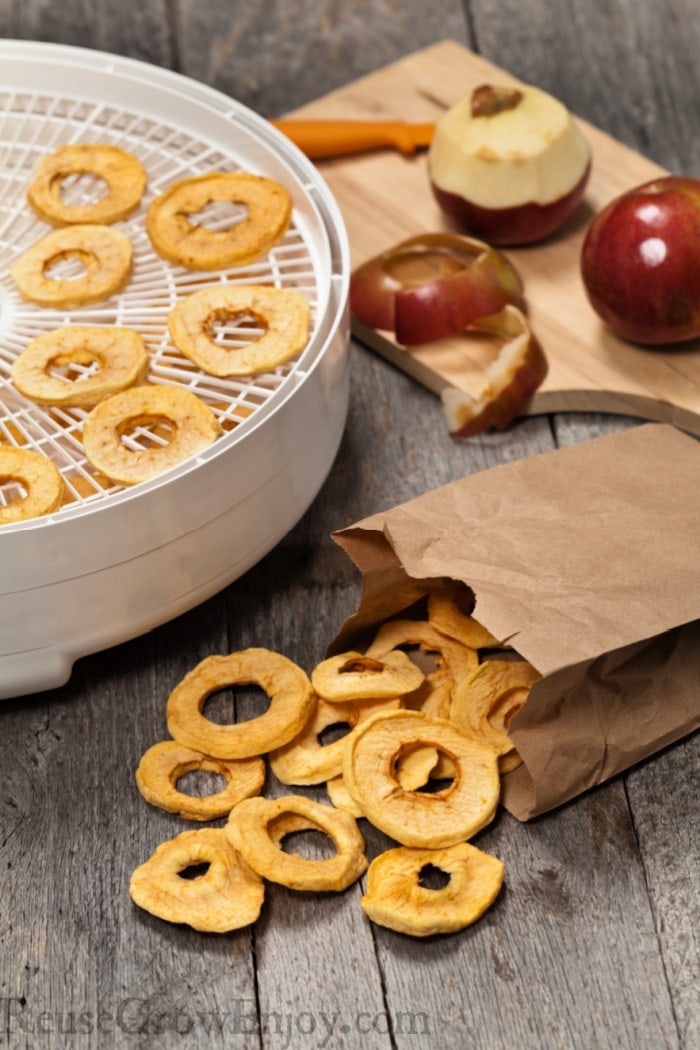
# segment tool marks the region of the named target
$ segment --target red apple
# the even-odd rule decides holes
[[[484,84],[449,109],[437,123],[428,155],[428,172],[434,196],[446,215],[460,228],[495,245],[523,245],[544,239],[562,225],[582,199],[591,170],[591,148],[566,106],[547,93],[529,85],[509,86]]]
[[[521,413],[546,376],[548,369],[547,359],[539,343],[534,336],[523,313],[515,307],[507,306],[500,314],[483,320],[476,327],[502,336],[505,340],[496,359],[486,371],[486,387],[478,398],[472,398],[465,392],[453,387],[447,387],[442,393],[443,407],[449,431],[455,439],[475,436],[491,428],[504,429]]]
[[[611,201],[593,220],[586,234],[581,255],[581,273],[591,306],[615,334],[635,343],[659,345],[690,340],[700,336],[700,179],[671,176],[663,176],[634,188]]]
[[[353,315],[367,325],[376,329],[393,331],[399,345],[408,346],[431,342],[459,333],[480,318],[499,312],[506,304],[521,301],[522,285],[519,275],[505,255],[482,242],[456,234],[434,233],[410,238],[365,262],[352,273],[350,284],[350,310]]]

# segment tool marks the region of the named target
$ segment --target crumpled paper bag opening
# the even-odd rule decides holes
[[[357,612],[346,621],[330,649],[334,652],[357,647],[379,623],[418,602],[438,580],[461,580],[475,597],[474,617],[498,638],[508,642],[543,675],[509,728],[524,764],[503,778],[503,804],[522,821],[554,808],[695,730],[700,720],[700,443],[667,424],[647,424],[562,449],[481,471],[344,529],[333,536],[363,574],[363,595]]]

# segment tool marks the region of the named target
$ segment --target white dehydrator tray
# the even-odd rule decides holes
[[[348,310],[349,252],[342,217],[328,188],[312,164],[262,117],[220,93],[180,75],[134,60],[76,47],[0,40],[0,442],[33,448],[49,456],[60,469],[67,492],[63,506],[50,515],[0,527],[0,699],[51,689],[68,681],[75,659],[130,639],[195,606],[241,576],[275,546],[307,510],[329,472],[344,430],[348,400]],[[149,382],[185,384],[211,406],[222,424],[222,435],[207,450],[152,480],[129,488],[105,483],[84,459],[80,437],[84,409],[45,409],[22,397],[9,379],[12,362],[29,341],[45,331],[71,324],[132,326],[143,335],[150,354]],[[107,302],[70,311],[47,309],[22,301],[8,270],[14,259],[50,229],[26,204],[26,189],[39,158],[66,142],[109,142],[136,155],[148,171],[148,186],[138,212],[116,225],[133,240],[135,271],[127,288]],[[153,251],[144,229],[148,202],[177,179],[206,172],[248,170],[280,181],[293,195],[293,215],[289,231],[262,259],[244,268],[197,274],[161,260]],[[175,351],[167,335],[167,313],[182,295],[222,280],[293,287],[307,295],[312,311],[309,343],[296,359],[268,374],[239,380],[208,377]],[[239,345],[256,335],[251,318],[223,325],[217,336],[225,345]],[[76,200],[94,199],[97,187],[83,175],[65,190]],[[236,220],[235,212],[210,205],[200,219],[211,227]],[[13,499],[10,483],[0,478],[0,503]],[[70,260],[57,264],[55,276],[70,276]],[[152,433],[131,440],[154,441]]]

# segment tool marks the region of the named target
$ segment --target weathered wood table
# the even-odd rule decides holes
[[[464,933],[420,942],[368,924],[359,906],[361,883],[338,895],[309,895],[271,886],[257,925],[226,936],[204,935],[153,918],[135,907],[127,893],[130,875],[160,841],[182,830],[182,822],[144,804],[134,785],[134,770],[143,751],[163,734],[163,703],[174,684],[205,655],[263,644],[309,667],[323,656],[331,635],[359,601],[359,579],[330,532],[462,475],[638,423],[636,419],[578,414],[528,418],[501,432],[455,445],[447,436],[438,398],[360,345],[352,343],[352,404],[336,465],[309,511],[277,548],[235,584],[194,610],[134,641],[79,661],[65,687],[1,704],[2,784],[0,802],[0,1047],[110,1047],[423,1048],[684,1048],[699,1047],[697,738],[684,741],[565,807],[525,826],[502,811],[477,842],[506,863],[506,887],[485,918]],[[130,55],[209,83],[268,116],[280,115],[428,43],[451,37],[515,74],[560,96],[573,111],[670,170],[700,177],[700,7],[678,0],[624,0],[608,5],[480,0],[386,3],[379,0],[274,2],[170,0],[49,4],[0,0],[0,33],[3,37],[59,41]],[[366,829],[370,856],[387,845],[380,833]]]

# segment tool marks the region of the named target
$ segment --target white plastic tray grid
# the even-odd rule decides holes
[[[133,326],[145,340],[150,356],[148,382],[181,384],[192,390],[214,410],[225,434],[237,429],[278,392],[292,374],[302,370],[305,354],[267,374],[241,379],[218,379],[202,372],[173,347],[167,331],[167,315],[178,300],[197,289],[222,281],[245,284],[262,283],[297,289],[307,295],[311,310],[311,336],[322,308],[311,248],[293,216],[291,227],[279,243],[253,265],[214,272],[193,272],[164,261],[154,253],[144,227],[147,204],[177,179],[208,172],[241,170],[236,158],[182,130],[144,116],[80,98],[0,90],[0,442],[30,447],[49,456],[60,470],[67,490],[63,507],[91,504],[122,488],[96,474],[84,457],[80,434],[86,410],[39,407],[22,396],[10,381],[11,362],[32,339],[47,331],[72,324]],[[81,142],[107,142],[135,154],[147,170],[149,182],[140,207],[132,217],[115,225],[131,238],[134,251],[133,277],[125,290],[106,302],[70,311],[54,310],[23,302],[9,273],[10,264],[27,248],[52,228],[34,215],[26,201],[26,189],[39,159],[63,143]],[[239,346],[263,333],[250,317],[237,317],[217,327],[216,341],[230,347]],[[87,175],[65,180],[62,199],[78,204],[95,200],[104,188],[100,179]],[[194,220],[216,230],[235,223],[246,212],[233,204],[208,205]],[[124,438],[137,448],[168,439],[157,431],[140,429]],[[53,265],[51,274],[59,279],[79,275],[81,264],[67,259]],[[12,483],[0,480],[0,505],[16,496]]]

